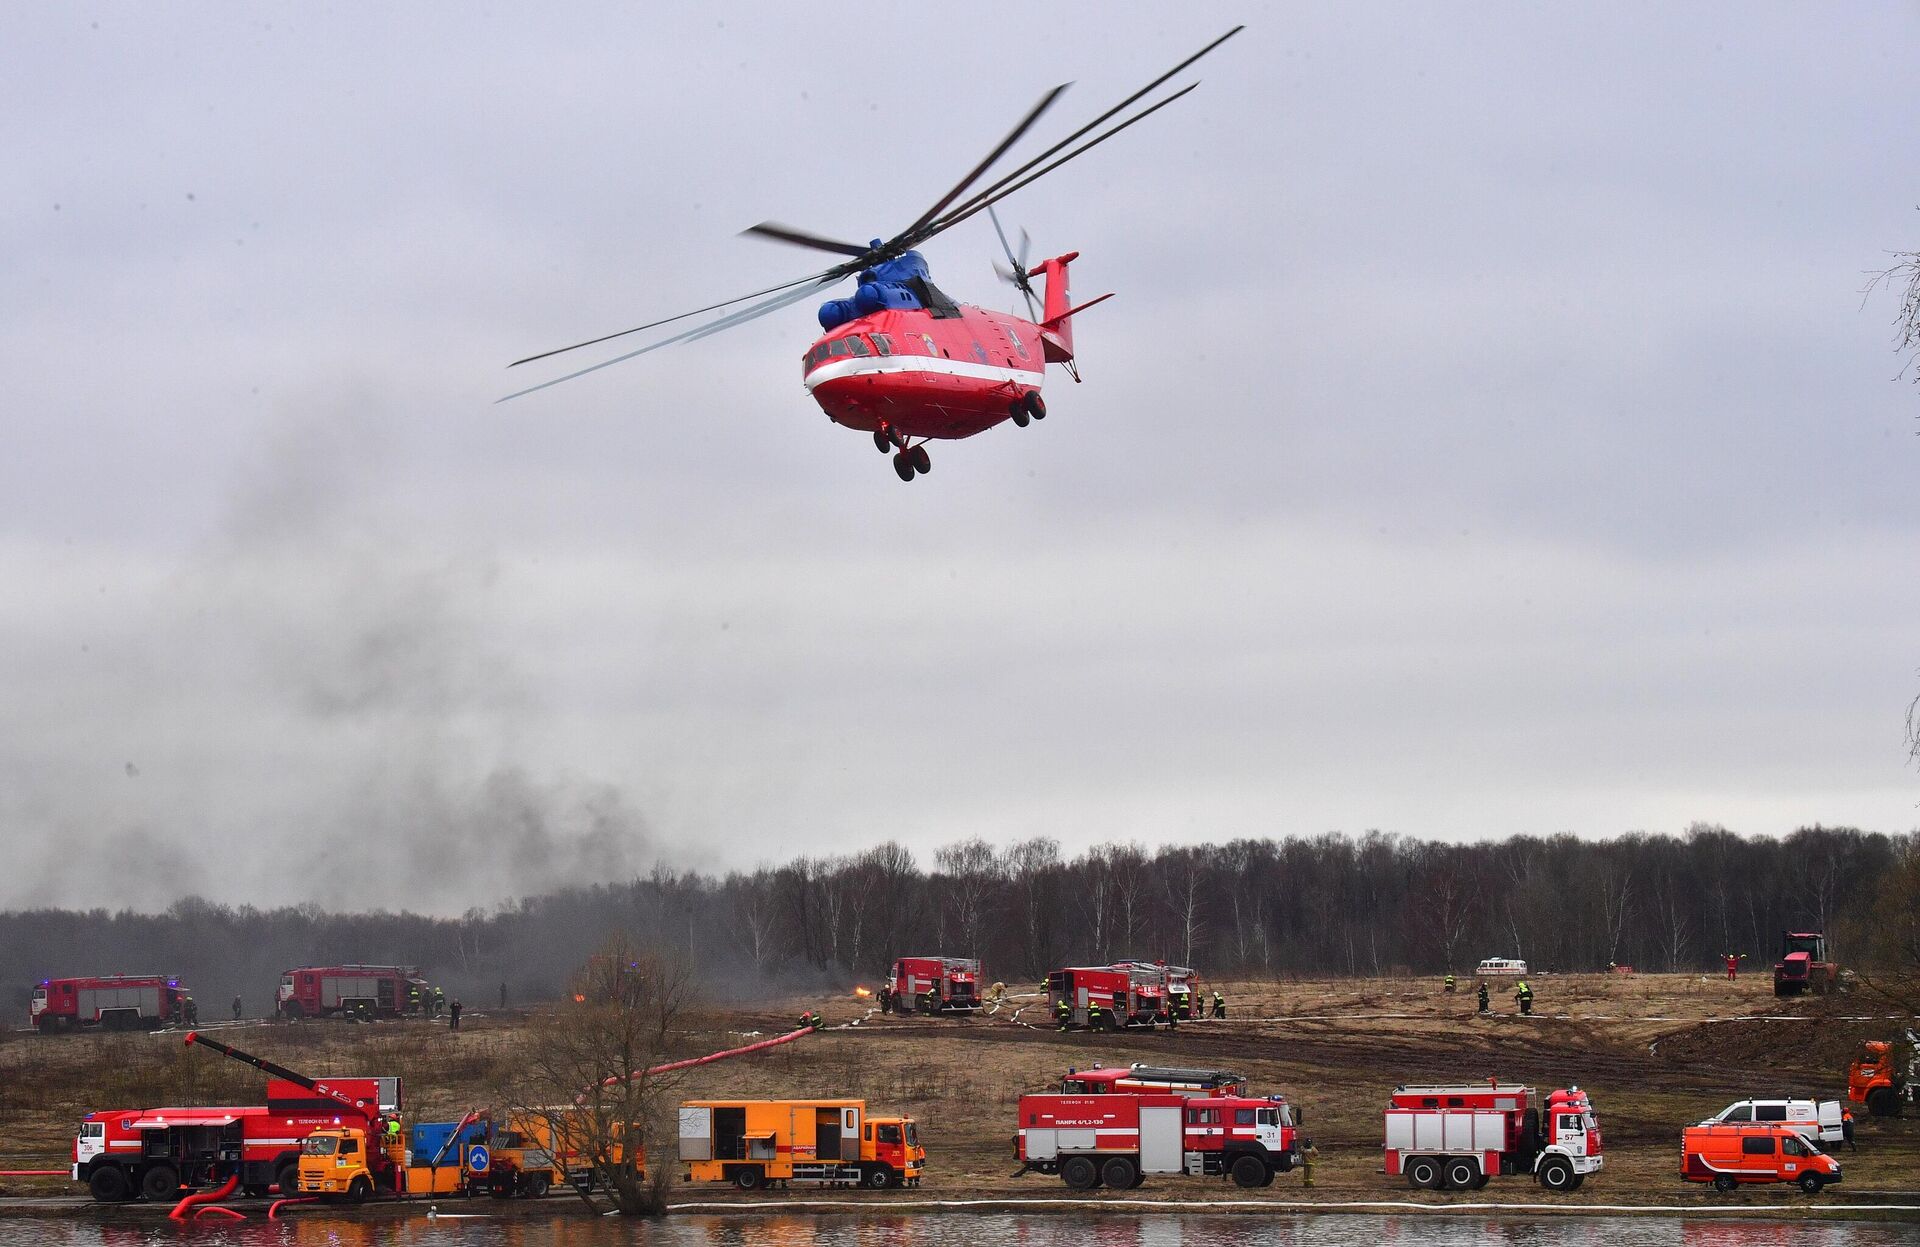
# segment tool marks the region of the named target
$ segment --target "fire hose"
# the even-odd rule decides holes
[[[792,1032],[746,1045],[697,1057],[665,1063],[626,1075],[615,1075],[602,1080],[597,1086],[609,1087],[625,1081],[698,1066],[779,1046],[813,1033],[815,1027],[805,1026]],[[586,1098],[585,1092],[575,1101],[582,1104]]]
[[[179,1220],[188,1220],[187,1210],[200,1205],[211,1205],[230,1196],[240,1185],[240,1174],[234,1173],[219,1189],[191,1194],[180,1200],[169,1215],[170,1219]],[[232,1216],[242,1215],[224,1209]]]

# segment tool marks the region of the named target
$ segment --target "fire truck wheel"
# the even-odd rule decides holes
[[[1737,1179],[1731,1175],[1723,1174],[1715,1177],[1712,1183],[1714,1189],[1725,1194],[1734,1191],[1738,1184]]]
[[[1138,1172],[1135,1165],[1130,1159],[1123,1157],[1112,1157],[1103,1163],[1101,1177],[1105,1186],[1117,1190],[1126,1190],[1134,1187]]]
[[[1062,1165],[1060,1172],[1066,1186],[1075,1190],[1090,1190],[1099,1183],[1099,1172],[1093,1160],[1084,1156],[1069,1157]]]
[[[95,1169],[88,1180],[89,1191],[95,1200],[101,1202],[119,1202],[128,1199],[131,1193],[130,1184],[124,1171],[115,1165],[105,1165]]]
[[[737,1189],[748,1191],[758,1189],[763,1183],[762,1171],[757,1166],[736,1166],[730,1173],[731,1180]]]
[[[1437,1189],[1441,1178],[1441,1168],[1437,1161],[1429,1157],[1415,1157],[1405,1162],[1404,1170],[1410,1186],[1415,1189]]]
[[[1464,1190],[1472,1189],[1472,1184],[1478,1176],[1478,1166],[1468,1159],[1458,1158],[1449,1162],[1445,1168],[1445,1180],[1447,1189]]]
[[[1260,1186],[1264,1183],[1269,1171],[1265,1163],[1256,1157],[1248,1155],[1241,1155],[1234,1160],[1229,1171],[1232,1179],[1238,1187],[1248,1189]]]
[[[349,1203],[356,1204],[364,1203],[371,1193],[371,1183],[365,1176],[353,1178],[347,1192],[347,1199]]]
[[[298,1194],[298,1167],[296,1162],[289,1162],[279,1169],[277,1175],[277,1183],[282,1197],[291,1197]]]
[[[1541,1185],[1556,1192],[1563,1192],[1572,1190],[1575,1175],[1571,1164],[1562,1157],[1553,1156],[1542,1162],[1538,1172]]]
[[[894,1183],[892,1167],[884,1163],[878,1163],[862,1170],[862,1184],[871,1189],[885,1189]]]
[[[1803,1191],[1810,1195],[1817,1195],[1821,1190],[1824,1184],[1820,1174],[1809,1172],[1800,1176],[1798,1184]]]
[[[1898,1116],[1901,1108],[1899,1099],[1891,1087],[1878,1087],[1868,1094],[1866,1104],[1869,1114],[1876,1117]]]
[[[1030,421],[1030,416],[1023,398],[1016,398],[1010,403],[1009,410],[1010,417],[1017,427],[1026,428]]]
[[[158,1201],[170,1198],[176,1195],[180,1188],[179,1178],[176,1170],[170,1166],[162,1164],[148,1169],[140,1178],[140,1186],[142,1195],[149,1200]]]

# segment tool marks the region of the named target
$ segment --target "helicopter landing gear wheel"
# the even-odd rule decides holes
[[[1030,416],[1024,398],[1016,398],[1009,404],[1009,415],[1015,426],[1023,428],[1027,427],[1030,421]]]
[[[1042,420],[1046,418],[1047,410],[1044,400],[1038,391],[1031,391],[1024,396],[1022,402],[1028,414],[1035,420]]]
[[[893,460],[893,464],[897,475],[904,481],[911,481],[916,474],[917,468],[906,450],[895,453]]]
[[[893,449],[885,428],[874,430],[873,439],[877,450],[884,455]]]
[[[930,455],[923,444],[914,446],[906,452],[918,474],[927,474],[931,472]]]

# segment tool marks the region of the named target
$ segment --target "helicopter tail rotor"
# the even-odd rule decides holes
[[[1029,276],[1028,254],[1030,247],[1030,237],[1025,229],[1021,229],[1021,244],[1017,255],[1011,246],[992,206],[988,205],[987,210],[997,236],[1007,257],[1008,265],[1004,267],[996,260],[993,267],[1000,278],[1020,291],[1029,312],[1029,319],[1037,322],[1040,318],[1040,310]]]

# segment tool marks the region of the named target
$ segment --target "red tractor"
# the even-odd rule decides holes
[[[1839,966],[1828,959],[1824,933],[1782,932],[1782,958],[1774,964],[1774,995],[1780,997],[1806,993],[1825,994],[1836,989],[1839,978]]]

